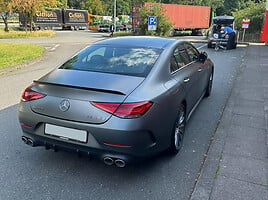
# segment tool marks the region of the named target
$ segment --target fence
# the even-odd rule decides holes
[[[245,32],[244,41],[245,42],[260,42],[260,33],[249,33]],[[243,35],[243,31],[239,31],[238,34],[238,41],[242,41],[243,37],[242,39]]]

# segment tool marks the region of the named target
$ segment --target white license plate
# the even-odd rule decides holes
[[[87,140],[87,132],[83,130],[79,130],[65,127],[53,125],[51,124],[45,124],[45,134],[59,137],[63,139],[69,139],[78,141],[82,142],[86,142]]]

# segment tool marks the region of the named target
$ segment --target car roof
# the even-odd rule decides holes
[[[95,43],[97,45],[111,45],[115,46],[134,47],[139,47],[152,48],[156,48],[163,49],[173,44],[178,40],[174,39],[160,37],[144,36],[143,36],[127,36],[123,37],[120,37],[103,40]]]

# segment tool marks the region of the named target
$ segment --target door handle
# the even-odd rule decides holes
[[[190,78],[185,78],[184,81],[184,83],[186,83],[190,81]]]
[[[201,68],[199,68],[198,71],[199,72],[203,71],[203,69]]]

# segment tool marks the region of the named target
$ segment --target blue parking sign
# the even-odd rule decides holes
[[[156,30],[157,26],[157,17],[155,16],[149,16],[148,19],[148,30]]]

